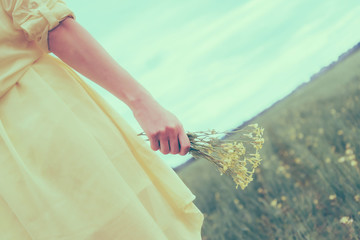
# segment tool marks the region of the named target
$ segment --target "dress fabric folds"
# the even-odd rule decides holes
[[[0,17],[0,166],[0,240],[26,240],[30,239],[43,240],[101,240],[134,239],[158,240],[169,239],[200,240],[203,215],[193,203],[195,197],[171,168],[164,163],[107,102],[70,67],[59,59],[49,54],[47,37],[48,31],[54,28],[67,17],[76,17],[62,0],[1,0]]]

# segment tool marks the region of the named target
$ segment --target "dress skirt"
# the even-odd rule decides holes
[[[67,240],[96,239],[107,240],[128,239],[161,240],[170,239],[199,240],[203,216],[193,202],[195,197],[172,169],[164,163],[122,118],[119,113],[67,65],[59,59],[48,54],[44,54],[26,69],[16,82],[0,99],[0,239],[5,240]]]

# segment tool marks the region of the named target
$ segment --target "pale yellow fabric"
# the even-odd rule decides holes
[[[75,17],[73,12],[60,0],[1,0],[0,17],[0,167],[0,240],[20,240],[35,239],[39,240],[124,239],[144,239],[149,240],[178,239],[201,239],[200,232],[203,220],[203,215],[192,202],[195,197],[171,168],[166,165],[132,129],[108,103],[68,66],[59,59],[49,55],[47,48],[47,32],[58,25],[67,16]]]

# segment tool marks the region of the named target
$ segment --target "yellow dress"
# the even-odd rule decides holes
[[[0,240],[77,240],[88,239],[113,240],[122,239],[126,240],[201,239],[200,234],[204,216],[193,203],[195,197],[172,169],[165,164],[107,102],[67,65],[57,58],[48,54],[47,32],[55,27],[67,16],[75,17],[73,12],[60,0],[0,0],[0,145]]]

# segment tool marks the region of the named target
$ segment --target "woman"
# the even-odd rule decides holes
[[[193,203],[195,197],[174,172],[159,159],[153,150],[159,150],[165,154],[170,153],[184,155],[189,151],[190,143],[179,120],[172,114],[159,105],[147,91],[113,60],[110,56],[75,19],[74,13],[60,0],[1,0],[0,21],[0,165],[0,239],[47,239],[55,240],[86,239],[145,239],[149,240],[174,239],[201,239],[200,234],[203,216]],[[111,106],[76,74],[74,69],[106,89],[128,105],[149,139],[152,150],[123,120]],[[60,58],[51,57],[50,52]]]

